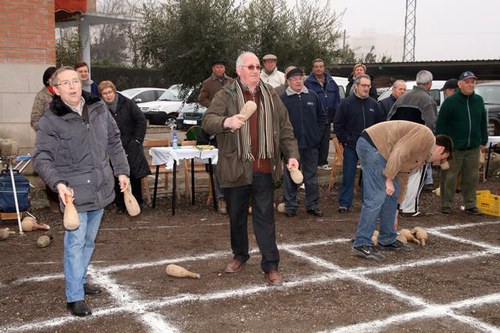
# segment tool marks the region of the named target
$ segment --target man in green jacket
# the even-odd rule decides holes
[[[462,175],[461,184],[461,192],[463,196],[465,208],[464,212],[471,215],[479,215],[480,213],[476,206],[476,191],[479,178],[479,157],[480,151],[484,151],[488,140],[487,127],[487,117],[482,97],[474,93],[477,78],[473,72],[467,71],[461,74],[458,84],[459,91],[446,98],[440,109],[436,125],[436,133],[449,135],[453,141],[453,159],[449,161],[450,169],[442,171],[440,184],[441,192],[441,212],[445,214],[451,213],[453,204],[457,176],[460,171]]]
[[[258,57],[249,51],[240,55],[236,62],[236,71],[239,77],[231,84],[227,85],[216,94],[203,118],[203,129],[209,134],[216,134],[219,152],[217,174],[221,188],[223,188],[227,204],[227,209],[230,220],[231,246],[233,253],[233,259],[225,268],[225,273],[238,273],[249,258],[249,250],[247,224],[249,200],[253,207],[253,227],[259,249],[262,255],[261,266],[267,277],[267,282],[271,285],[282,285],[283,279],[278,271],[279,255],[276,238],[273,203],[274,199],[274,181],[280,180],[282,173],[282,157],[289,167],[298,167],[299,151],[287,110],[272,87],[262,82],[259,77],[260,66]],[[239,112],[248,101],[254,101],[258,108],[248,120]]]

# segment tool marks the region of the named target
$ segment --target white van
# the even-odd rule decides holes
[[[444,96],[442,91],[439,90],[444,86],[444,85],[446,81],[444,80],[433,80],[432,82],[432,86],[429,92],[431,96],[436,102],[438,107],[438,111],[439,111],[440,106],[444,100]],[[392,92],[392,90],[393,89],[389,88],[379,96],[378,101],[379,101],[390,96]],[[412,90],[415,85],[416,85],[416,81],[406,81],[406,87],[407,91]]]
[[[346,94],[346,88],[348,84],[349,83],[348,78],[344,77],[334,76],[332,76],[333,79],[338,86],[339,87],[339,91],[340,97],[341,99],[345,98]]]

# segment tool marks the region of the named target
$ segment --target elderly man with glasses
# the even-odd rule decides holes
[[[249,257],[248,233],[247,229],[248,207],[251,199],[253,210],[252,222],[255,235],[262,257],[260,267],[266,274],[268,285],[281,285],[284,280],[278,271],[279,255],[277,247],[273,204],[274,198],[274,182],[280,180],[282,175],[282,159],[286,161],[288,167],[298,167],[299,152],[287,111],[281,100],[273,88],[260,80],[260,66],[258,57],[254,53],[244,52],[237,58],[236,65],[237,79],[217,92],[203,119],[203,129],[208,133],[217,135],[219,154],[217,174],[227,202],[227,210],[230,220],[230,231],[233,259],[225,268],[225,273],[236,273],[241,271]],[[248,120],[239,112],[249,100],[255,102],[257,109]]]
[[[127,190],[129,185],[129,167],[121,141],[118,127],[107,107],[98,97],[86,92],[82,92],[82,84],[78,73],[71,67],[61,67],[54,73],[51,80],[56,96],[38,122],[39,128],[36,134],[35,151],[33,160],[35,170],[44,182],[59,194],[60,205],[63,209],[70,201],[74,203],[78,212],[79,226],[73,230],[66,230],[64,240],[64,267],[67,307],[74,316],[89,316],[91,312],[84,299],[84,295],[95,295],[101,292],[100,288],[90,285],[87,279],[87,269],[95,247],[95,240],[105,208],[115,198],[113,174],[117,177],[122,191]],[[113,170],[110,165],[110,160],[113,165]]]

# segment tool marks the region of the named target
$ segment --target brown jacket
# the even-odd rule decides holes
[[[222,89],[223,86],[227,84],[231,84],[234,79],[224,74],[222,81],[218,80],[216,76],[213,73],[209,78],[204,81],[201,88],[198,100],[199,104],[208,108],[212,100],[217,92]]]
[[[217,167],[217,174],[219,181],[221,187],[234,187],[252,184],[252,161],[242,161],[237,155],[237,147],[238,143],[235,134],[223,126],[225,119],[239,113],[237,102],[236,81],[234,81],[216,94],[203,118],[203,129],[210,134],[216,134],[219,151]],[[290,158],[295,158],[299,161],[299,154],[297,142],[294,136],[293,129],[289,119],[287,110],[279,97],[274,90],[270,88],[272,101],[274,106],[273,110],[265,110],[273,113],[273,128],[274,156],[271,160],[271,168],[274,181],[280,180],[283,172],[282,159],[282,154],[285,162]]]
[[[431,156],[433,152],[435,144],[435,136],[429,128],[423,125],[407,121],[389,121],[376,124],[366,129],[366,131],[372,140],[379,152],[387,162],[385,169],[383,171],[384,176],[388,178],[393,179],[397,176],[400,183],[400,199],[404,197],[409,174],[413,170],[423,166]]]

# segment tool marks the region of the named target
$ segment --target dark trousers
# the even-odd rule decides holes
[[[327,126],[325,126],[325,130],[319,147],[318,163],[318,167],[323,165],[328,164],[328,156],[329,152],[330,138],[331,124],[327,122]]]
[[[139,205],[143,206],[142,189],[141,178],[130,178],[130,184],[132,187],[132,193]],[[119,183],[118,178],[115,178],[115,205],[120,209],[125,210],[125,205],[123,192],[122,194]]]
[[[320,198],[317,172],[318,150],[314,149],[300,149],[300,154],[301,158],[300,163],[304,178],[305,190],[305,202],[307,210],[316,210]],[[283,176],[285,207],[286,211],[296,211],[298,207],[297,198],[297,185],[292,180],[289,172],[286,167]]]
[[[250,185],[228,188],[224,188],[224,192],[227,205],[227,209],[230,220],[230,226],[231,246],[234,257],[242,262],[246,262],[249,258],[248,227],[248,207],[251,199],[253,212],[252,217],[253,228],[258,246],[262,256],[261,263],[261,267],[264,272],[268,272],[272,268],[278,269],[279,259],[279,254],[276,242],[276,236],[273,204],[274,198],[274,185],[271,174],[257,173],[253,173],[253,183]]]

